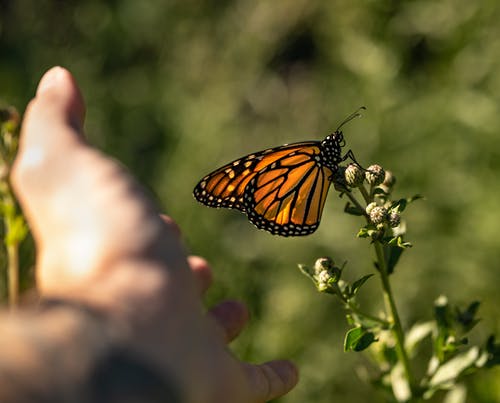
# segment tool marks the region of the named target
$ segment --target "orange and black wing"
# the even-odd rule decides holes
[[[281,236],[294,236],[307,235],[313,232],[318,228],[333,173],[331,169],[321,164],[320,151],[318,144],[307,144],[280,157],[252,176],[245,187],[243,195],[244,209],[250,221],[259,228]]]
[[[194,189],[194,196],[200,202],[211,207],[221,207],[237,209],[246,213],[250,221],[259,228],[283,236],[307,235],[315,231],[318,226],[330,184],[330,179],[333,173],[331,169],[321,164],[320,151],[320,143],[316,141],[309,141],[280,146],[245,156],[220,168],[203,178]]]
[[[318,142],[310,141],[291,144],[268,149],[248,155],[227,164],[204,177],[199,182],[194,189],[193,193],[196,200],[210,207],[216,207],[233,208],[245,212],[244,199],[244,195],[245,189],[250,181],[254,178],[257,173],[293,153],[299,151],[304,148],[317,147]]]

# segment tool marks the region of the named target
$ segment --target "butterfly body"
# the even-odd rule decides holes
[[[322,141],[307,141],[283,145],[247,155],[227,164],[204,177],[195,188],[193,194],[198,201],[210,207],[220,207],[237,209],[245,213],[254,225],[271,233],[283,236],[298,236],[310,234],[318,228],[327,194],[334,175],[338,169],[338,164],[346,158],[341,156],[344,139],[341,131],[337,130]]]

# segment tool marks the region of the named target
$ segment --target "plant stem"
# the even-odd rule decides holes
[[[9,107],[2,111],[2,118],[0,121],[0,198],[1,212],[4,224],[4,242],[7,258],[7,287],[9,307],[13,309],[18,306],[19,294],[19,245],[25,236],[22,216],[18,216],[15,199],[9,183],[9,171],[17,151],[18,141],[19,115],[14,108]]]
[[[414,386],[413,377],[408,356],[405,347],[405,337],[391,288],[389,278],[383,246],[378,240],[373,242],[377,259],[378,269],[382,284],[384,298],[384,302],[388,316],[388,320],[394,337],[396,341],[396,354],[403,367],[404,374],[411,392],[412,398],[414,394]],[[372,201],[371,197],[372,189],[368,192],[364,186],[360,186],[359,190],[362,195],[364,200],[368,204]]]
[[[4,242],[7,255],[7,276],[8,278],[7,287],[9,308],[14,309],[17,307],[19,298],[19,244],[20,240],[13,237],[13,233],[15,230],[17,218],[15,204],[10,188],[7,183],[4,183],[4,195],[3,200],[5,228],[5,237]]]
[[[374,245],[377,258],[378,268],[382,284],[384,296],[384,301],[388,315],[388,320],[392,325],[391,329],[396,340],[396,352],[399,359],[403,366],[404,373],[411,390],[413,390],[413,379],[408,356],[405,347],[405,338],[398,312],[396,306],[391,288],[382,244],[375,240]]]
[[[360,191],[364,199],[367,204],[370,203],[371,199],[370,200],[371,189],[370,192],[367,191],[364,185],[363,185],[359,187],[359,191]]]
[[[14,243],[7,246],[8,270],[8,289],[9,307],[14,310],[18,305],[19,293],[19,263],[18,244]]]

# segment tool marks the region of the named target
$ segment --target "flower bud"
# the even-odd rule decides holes
[[[320,275],[318,274],[325,270],[330,270],[334,265],[334,261],[329,257],[321,257],[316,260],[314,266],[314,271],[316,275]]]
[[[387,195],[391,193],[392,189],[395,184],[396,180],[395,176],[393,175],[391,171],[385,171],[385,177],[383,183],[377,186]]]
[[[369,184],[373,186],[376,186],[380,184],[384,181],[385,177],[385,172],[381,166],[376,164],[374,164],[367,168],[366,172],[365,173],[366,179]]]
[[[316,260],[314,267],[315,274],[319,289],[326,289],[331,281],[336,282],[340,279],[341,273],[341,269],[335,266],[333,260],[328,257],[324,257]]]
[[[391,211],[393,212],[389,213],[388,220],[389,226],[393,228],[398,227],[401,221],[401,217],[399,213],[395,211]]]
[[[391,188],[395,185],[396,181],[396,177],[394,175],[391,171],[385,171],[385,175],[384,180],[382,184],[387,187],[390,188]]]
[[[327,284],[331,277],[332,279],[331,273],[327,270],[323,270],[318,274],[317,279],[318,277],[318,283],[323,284]]]
[[[347,185],[354,188],[362,185],[364,180],[364,172],[357,164],[351,163],[346,167],[344,174]]]
[[[369,214],[370,218],[370,221],[374,224],[378,224],[382,223],[386,220],[387,216],[387,212],[388,213],[386,208],[381,206],[376,206],[371,209]]]
[[[374,208],[378,206],[376,202],[372,202],[370,203],[369,203],[365,209],[366,212],[369,216],[370,214],[373,209]]]

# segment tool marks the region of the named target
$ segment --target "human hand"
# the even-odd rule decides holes
[[[211,273],[207,263],[199,257],[186,257],[178,229],[171,219],[160,217],[157,208],[130,175],[115,161],[89,146],[83,135],[84,103],[73,78],[67,70],[57,67],[48,71],[41,80],[36,96],[27,109],[22,127],[19,152],[12,171],[12,184],[29,223],[37,246],[37,285],[42,296],[76,302],[104,312],[108,325],[121,327],[120,341],[165,375],[173,378],[184,394],[186,402],[249,403],[266,401],[287,393],[297,383],[297,371],[289,361],[273,361],[260,365],[253,365],[237,361],[226,348],[226,343],[235,338],[247,320],[247,311],[241,303],[225,302],[210,311],[208,316],[203,315],[200,296],[210,285]]]

